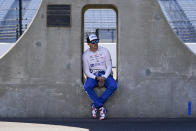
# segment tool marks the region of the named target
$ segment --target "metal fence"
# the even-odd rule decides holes
[[[86,40],[86,38],[89,34],[94,33],[96,33],[97,34],[99,38],[101,43],[115,43],[116,41],[116,12],[114,10],[110,9],[89,9],[85,12],[84,19],[84,40]]]

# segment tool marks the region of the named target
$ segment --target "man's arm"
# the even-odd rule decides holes
[[[83,54],[83,68],[84,72],[87,77],[95,79],[95,75],[94,75],[91,73],[90,72],[89,67],[86,56],[87,55]]]
[[[98,87],[103,87],[105,82],[105,81],[110,74],[111,74],[112,68],[112,62],[110,52],[108,50],[107,48],[105,54],[106,52],[106,70],[105,74],[101,77],[96,78],[98,79]]]
[[[107,80],[107,77],[111,74],[112,68],[112,62],[110,53],[108,49],[106,49],[106,65],[107,69],[106,70],[105,75],[102,76],[105,77]]]

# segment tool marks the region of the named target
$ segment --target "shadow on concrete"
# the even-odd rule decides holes
[[[157,119],[137,118],[126,118],[120,119],[122,118],[116,118],[104,120],[100,121],[96,119],[79,119],[81,118],[76,119],[70,118],[71,119],[66,118],[62,118],[58,119],[54,118],[47,118],[49,119],[43,118],[0,118],[0,122],[15,122],[28,123],[41,124],[54,125],[58,125],[72,127],[76,127],[88,129],[91,131],[106,131],[110,130],[115,131],[161,131],[195,131],[196,129],[196,118],[191,118],[187,119],[183,118],[177,119]]]

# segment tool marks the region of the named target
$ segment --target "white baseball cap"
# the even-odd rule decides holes
[[[89,39],[90,41],[95,40],[97,40],[98,39],[96,35],[95,34],[91,34],[90,36],[89,34]]]

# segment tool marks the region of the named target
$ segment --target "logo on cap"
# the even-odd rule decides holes
[[[96,35],[95,34],[91,34],[89,37],[89,39],[90,41],[98,39]]]

